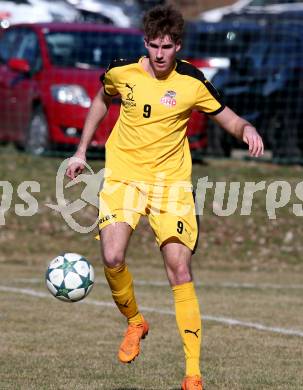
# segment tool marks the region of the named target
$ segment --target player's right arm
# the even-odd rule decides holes
[[[98,92],[93,101],[89,111],[86,118],[82,134],[76,153],[70,158],[66,172],[66,175],[71,179],[73,179],[83,171],[85,167],[86,155],[87,150],[96,131],[99,125],[107,113],[109,107],[111,103],[112,98],[104,92],[103,86]]]

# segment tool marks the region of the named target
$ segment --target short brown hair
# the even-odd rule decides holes
[[[184,24],[184,20],[182,14],[177,10],[170,5],[160,5],[152,8],[144,14],[143,23],[145,36],[148,41],[159,37],[163,38],[166,34],[170,37],[173,42],[177,43],[181,40],[183,31]]]

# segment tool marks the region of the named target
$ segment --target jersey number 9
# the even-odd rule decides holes
[[[145,104],[143,108],[143,117],[145,118],[149,118],[151,115],[151,105],[147,104]]]

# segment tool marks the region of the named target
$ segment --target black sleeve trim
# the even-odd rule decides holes
[[[223,101],[219,93],[214,86],[210,81],[206,79],[202,71],[201,71],[193,65],[187,62],[181,60],[177,60],[176,72],[180,73],[180,74],[189,76],[194,78],[198,80],[203,83],[213,97],[222,105],[224,105]]]
[[[226,106],[223,104],[220,108],[212,112],[209,112],[205,113],[204,111],[204,113],[208,115],[214,116],[218,114],[223,111]]]
[[[128,59],[114,59],[110,64],[107,70],[108,71],[113,68],[116,67],[129,65],[134,63],[138,63],[140,57],[136,57],[138,58]]]
[[[224,105],[224,103],[219,93],[212,83],[206,79],[204,79],[203,83],[204,85],[208,90],[213,97],[222,105]]]
[[[106,92],[105,85],[103,89],[105,94],[106,95],[110,97],[115,97],[116,96],[120,94],[116,94],[112,95]]]
[[[101,78],[99,78],[102,83],[104,88],[103,87],[104,92],[107,96],[112,97],[119,95],[120,94],[116,94],[112,95],[110,94],[106,91],[104,81],[106,72],[105,72],[99,77]]]
[[[187,62],[181,60],[177,60],[176,72],[182,74],[182,75],[186,75],[194,78],[202,82],[204,82],[206,79],[203,73],[197,68],[193,65]]]
[[[104,87],[104,91],[106,95],[111,97],[119,95],[119,94],[112,95],[106,92],[105,87],[104,81],[106,72],[107,72],[113,68],[120,66],[124,66],[129,65],[134,63],[138,63],[140,57],[139,57],[135,59],[114,59],[110,64],[105,72],[101,74],[100,78],[99,79],[102,83]]]

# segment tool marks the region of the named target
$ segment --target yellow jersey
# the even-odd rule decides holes
[[[120,94],[121,98],[120,115],[106,143],[106,160],[107,176],[114,180],[137,181],[167,185],[177,182],[191,182],[192,165],[189,144],[186,134],[188,120],[193,109],[212,115],[216,114],[224,109],[224,105],[220,100],[218,93],[212,85],[197,68],[185,61],[177,60],[175,67],[166,79],[158,79],[151,76],[142,66],[143,57],[136,61],[120,60],[113,61],[108,69],[101,77],[105,93],[113,97]]]

